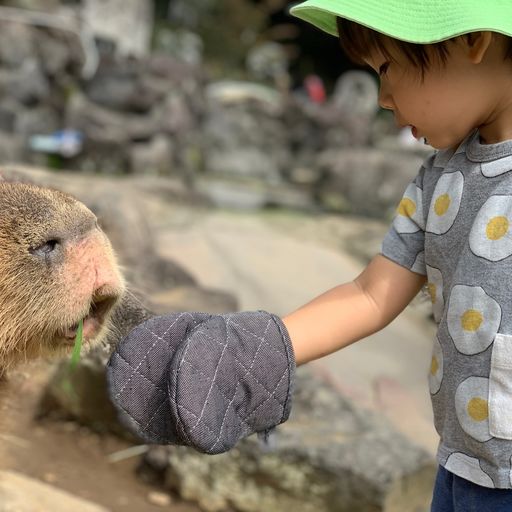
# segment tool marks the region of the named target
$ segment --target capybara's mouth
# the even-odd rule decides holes
[[[108,296],[93,297],[89,310],[89,312],[83,319],[83,337],[86,341],[94,339],[100,331],[104,324],[108,314],[116,303],[118,299],[118,295],[106,295]],[[73,325],[63,329],[62,332],[62,336],[73,345],[76,336],[80,320],[79,318]]]

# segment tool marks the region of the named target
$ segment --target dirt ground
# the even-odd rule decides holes
[[[0,470],[14,470],[101,505],[114,512],[153,512],[165,510],[175,512],[197,512],[201,510],[193,505],[181,502],[177,496],[171,496],[171,505],[159,506],[150,502],[154,494],[163,492],[159,487],[145,483],[135,476],[138,456],[115,463],[110,462],[108,456],[131,446],[125,441],[110,435],[100,435],[72,422],[58,422],[50,420],[35,420],[40,393],[51,371],[51,365],[44,363],[28,365],[12,373],[7,380],[0,383]]]

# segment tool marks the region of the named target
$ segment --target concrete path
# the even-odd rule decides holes
[[[295,309],[317,295],[338,284],[353,279],[363,268],[362,263],[321,240],[322,222],[318,221],[318,230],[301,229],[301,217],[287,219],[289,229],[273,224],[272,216],[217,211],[208,213],[182,216],[181,222],[160,231],[158,251],[180,263],[196,277],[202,286],[228,290],[238,297],[240,310],[264,309],[283,315]],[[437,435],[433,429],[427,381],[434,327],[425,318],[425,314],[411,306],[383,331],[312,364],[344,393],[352,397],[360,404],[388,417],[401,431],[434,454],[437,444]]]

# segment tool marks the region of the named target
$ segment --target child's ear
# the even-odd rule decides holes
[[[467,55],[471,62],[475,64],[481,63],[492,41],[493,37],[492,32],[488,31],[481,31],[468,34],[466,39],[467,43]]]

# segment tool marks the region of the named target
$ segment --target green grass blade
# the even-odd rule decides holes
[[[81,351],[83,335],[83,318],[79,323],[76,336],[73,351],[71,356],[70,365],[70,369],[74,369],[78,363],[80,359],[80,355]]]

